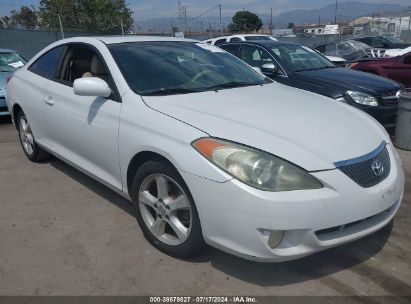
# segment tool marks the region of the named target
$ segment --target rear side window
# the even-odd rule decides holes
[[[228,44],[219,46],[221,48],[235,56],[238,57],[239,50],[240,46],[239,45],[235,45]]]
[[[230,39],[230,42],[241,42],[242,40],[241,39],[237,37],[234,37]]]
[[[226,39],[227,41],[226,37],[225,39],[221,39],[217,40],[214,44],[216,45],[220,45],[221,44],[226,43]]]
[[[61,46],[51,50],[44,54],[31,65],[28,69],[29,70],[34,73],[49,79],[54,79],[58,78],[58,73],[60,66],[61,61],[65,48],[65,47]]]

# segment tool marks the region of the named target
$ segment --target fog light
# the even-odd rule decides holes
[[[283,231],[274,231],[276,230],[272,231],[271,232],[269,236],[268,243],[269,247],[273,249],[278,246],[281,241],[282,241],[284,233]]]

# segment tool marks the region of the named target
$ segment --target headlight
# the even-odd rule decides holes
[[[193,147],[211,162],[235,178],[251,186],[261,190],[270,191],[285,191],[322,188],[323,186],[317,179],[304,170],[284,160],[264,152],[249,147],[223,140],[211,138],[202,138],[192,143]]]
[[[378,106],[378,102],[376,98],[366,93],[355,91],[347,91],[347,93],[356,103],[364,105],[373,106]]]

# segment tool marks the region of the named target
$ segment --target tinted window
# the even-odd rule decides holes
[[[242,45],[241,51],[240,58],[246,62],[253,67],[256,67],[261,68],[263,64],[272,63],[273,63],[273,61],[271,57],[267,51],[259,47],[255,46]]]
[[[242,40],[241,39],[237,37],[234,37],[230,39],[230,42],[241,42]]]
[[[190,93],[203,91],[216,90],[216,87],[228,88],[240,86],[264,84],[266,80],[238,59],[226,52],[214,46],[185,42],[141,42],[137,43],[116,44],[109,46],[111,52],[127,82],[132,90],[141,95],[164,95]]]
[[[224,45],[218,46],[221,48],[225,50],[235,56],[238,56],[238,54],[240,46],[238,45],[232,45],[226,44],[228,45]]]
[[[53,79],[58,78],[58,73],[62,56],[65,49],[65,47],[58,47],[49,51],[43,55],[32,64],[29,68],[30,71],[46,78]]]
[[[215,45],[219,45],[227,42],[225,41],[228,39],[220,39],[216,41],[215,44]]]
[[[332,68],[336,66],[331,62],[313,50],[305,46],[293,45],[284,45],[278,46],[271,48],[271,53],[274,57],[278,61],[288,69],[295,72],[299,71],[310,70],[315,70],[319,69]]]
[[[384,46],[389,45],[389,41],[383,38],[379,37],[373,37],[371,40],[371,45],[374,47],[380,48],[381,47],[386,47]]]

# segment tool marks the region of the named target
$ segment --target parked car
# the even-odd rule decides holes
[[[5,116],[10,115],[9,111],[7,107],[5,96],[6,96],[6,86],[7,80],[12,74],[12,73],[26,64],[26,60],[20,55],[16,52],[12,50],[8,49],[0,49],[0,116]]]
[[[397,81],[406,87],[411,88],[411,52],[404,54],[405,55],[389,58],[383,58],[376,60],[365,60],[353,62],[350,67],[355,70],[371,73]]]
[[[229,42],[253,41],[267,40],[272,41],[278,41],[275,37],[267,35],[249,34],[239,34],[237,35],[233,35],[229,36],[219,37],[202,41],[204,43],[210,44],[213,45],[218,45]]]
[[[404,49],[391,49],[386,51],[384,57],[395,57],[404,55],[411,52],[411,47],[408,47]]]
[[[276,81],[294,87],[330,97],[358,108],[370,114],[382,124],[390,133],[394,133],[396,116],[398,109],[398,93],[401,88],[398,83],[381,77],[336,66],[317,52],[307,47],[295,43],[268,41],[260,41],[258,42],[247,42],[226,44],[218,46],[240,58],[253,67],[258,68],[266,75]]]
[[[373,48],[390,49],[400,49],[405,48],[411,46],[411,43],[407,43],[399,39],[394,37],[384,36],[365,36],[367,37],[362,37],[354,38],[352,39],[363,43]]]
[[[333,56],[341,57],[349,62],[356,60],[360,58],[371,57],[377,57],[374,53],[370,48],[370,47],[360,42],[352,40],[344,40],[342,41],[325,43],[325,44],[318,45],[314,48],[322,54],[328,57]]]
[[[381,228],[391,221],[400,206],[404,188],[404,176],[399,158],[385,130],[366,114],[342,103],[330,102],[328,98],[273,82],[230,54],[214,46],[177,38],[131,36],[123,37],[71,38],[54,43],[42,51],[12,77],[7,86],[7,98],[25,155],[32,161],[40,161],[51,153],[93,177],[132,201],[135,205],[138,222],[147,238],[153,245],[168,254],[181,257],[197,254],[208,244],[248,259],[263,261],[283,261],[297,258],[363,237]]]

